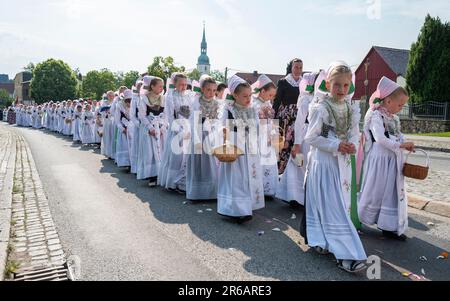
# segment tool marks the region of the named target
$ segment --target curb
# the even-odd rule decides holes
[[[450,149],[446,148],[441,148],[431,147],[416,145],[416,148],[422,149],[426,151],[432,151],[437,152],[450,153]]]
[[[8,131],[11,135],[11,143],[9,153],[9,157],[7,161],[5,178],[2,189],[0,193],[0,224],[5,227],[0,231],[0,281],[4,281],[4,274],[6,266],[8,256],[7,251],[9,243],[11,225],[12,203],[13,181],[14,177],[16,154],[16,138],[13,131]]]
[[[438,215],[450,218],[450,204],[448,203],[437,201],[432,201],[428,199],[418,195],[412,194],[408,194],[408,206],[419,210]]]

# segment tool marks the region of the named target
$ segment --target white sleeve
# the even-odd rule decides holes
[[[147,118],[147,105],[142,101],[139,102],[138,111],[138,117],[142,124],[149,130],[153,128],[153,126]]]
[[[114,120],[116,125],[119,129],[121,131],[123,131],[124,130],[124,126],[122,125],[122,121],[120,117],[120,110],[116,109],[115,112],[114,116]]]
[[[308,115],[309,107],[309,103],[307,102],[307,98],[305,97],[300,96],[299,98],[298,107],[297,117],[296,118],[294,131],[295,135],[295,139],[294,144],[299,145],[303,144],[303,142],[305,134],[304,128],[305,126],[305,122]]]
[[[305,137],[305,141],[314,147],[326,152],[333,153],[337,153],[341,142],[340,140],[332,137],[328,137],[326,138],[322,136],[322,129],[324,124],[323,120],[328,117],[328,113],[325,108],[320,107],[310,110],[312,111],[309,119],[310,123]]]
[[[377,143],[379,143],[390,150],[395,152],[396,150],[400,149],[401,144],[390,139],[385,136],[386,128],[385,130],[384,123],[382,117],[379,113],[374,113],[371,120],[370,129],[374,138]]]

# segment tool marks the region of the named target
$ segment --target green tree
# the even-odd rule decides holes
[[[189,73],[188,73],[187,77],[193,80],[197,80],[198,81],[200,79],[201,75],[200,71],[196,70],[198,69],[194,69]]]
[[[106,92],[110,90],[114,90],[118,87],[117,83],[117,79],[114,73],[107,69],[103,69],[99,71],[94,70],[89,72],[84,76],[82,84],[82,93],[83,97],[87,98],[91,98],[99,100],[102,99],[102,95]]]
[[[132,86],[135,85],[136,81],[139,79],[140,75],[141,74],[137,71],[130,71],[126,73],[125,72],[121,86],[125,86],[131,89]]]
[[[148,71],[149,75],[156,76],[161,78],[165,81],[175,72],[185,72],[185,67],[183,66],[179,67],[175,66],[173,58],[169,56],[169,57],[164,58],[160,56],[154,58],[153,63],[148,67]]]
[[[14,99],[10,96],[8,91],[4,89],[0,89],[0,107],[9,107],[14,101]]]
[[[61,60],[49,59],[36,65],[33,72],[33,76],[30,87],[31,91],[31,96],[36,102],[41,103],[50,100],[63,100],[76,98],[78,81],[76,76],[72,69],[64,62]]]
[[[221,72],[218,70],[213,70],[215,71],[211,71],[210,76],[216,80],[218,82],[225,83],[225,75]]]
[[[407,88],[411,96],[411,100],[414,102],[439,101],[450,101],[450,85],[447,84],[450,80],[450,52],[448,45],[450,45],[450,23],[443,23],[438,17],[434,18],[429,15],[427,15],[423,26],[416,42],[412,44],[406,77],[407,83]]]

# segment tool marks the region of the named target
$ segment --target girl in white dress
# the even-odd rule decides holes
[[[128,132],[130,125],[130,108],[132,96],[132,91],[128,89],[123,91],[116,105],[114,118],[117,129],[116,155],[115,159],[118,167],[130,167],[129,145],[128,138]]]
[[[94,134],[95,120],[94,114],[92,111],[92,106],[89,104],[87,104],[84,109],[82,116],[82,131],[81,138],[82,144],[94,144],[95,142]]]
[[[406,142],[401,130],[399,117],[395,114],[399,113],[408,100],[407,91],[396,83],[384,76],[380,81],[377,89],[370,99],[371,109],[366,113],[364,131],[366,141],[365,150],[367,154],[364,164],[364,176],[358,209],[361,222],[370,225],[376,224],[385,236],[403,241],[407,239],[404,233],[408,226],[407,203],[407,197],[404,184],[404,177],[402,172],[404,163],[403,150],[414,151],[414,143]]]
[[[232,94],[233,101],[226,105],[222,117],[222,125],[225,129],[227,137],[231,144],[235,145],[245,153],[232,163],[227,163],[221,162],[219,166],[218,189],[218,213],[221,215],[234,218],[239,223],[247,222],[252,219],[253,211],[264,208],[264,189],[263,185],[261,160],[259,150],[259,145],[258,130],[259,120],[257,111],[252,105],[252,91],[250,85],[244,80],[235,75],[229,79],[229,89]]]
[[[274,83],[263,73],[252,87],[256,95],[255,96],[252,101],[252,106],[257,110],[259,117],[261,126],[261,130],[265,135],[265,137],[271,138],[274,133],[278,130],[274,122],[275,112],[272,106],[272,102],[275,98],[277,89]],[[264,195],[267,197],[275,197],[278,187],[279,179],[278,172],[277,153],[278,149],[271,145],[271,139],[261,140],[261,163],[263,167],[263,175]]]
[[[366,268],[365,261],[367,257],[357,231],[351,220],[349,212],[350,211],[349,196],[352,188],[351,184],[345,176],[351,172],[351,159],[350,155],[355,154],[360,139],[359,124],[360,114],[356,114],[351,105],[345,100],[352,84],[352,73],[350,67],[343,62],[335,62],[328,68],[325,85],[328,92],[325,97],[311,108],[308,130],[305,137],[305,142],[311,145],[311,152],[307,170],[305,207],[306,215],[306,231],[301,231],[307,244],[321,254],[333,253],[338,262],[338,267],[348,272],[357,272]]]
[[[137,174],[138,165],[139,143],[139,138],[140,123],[138,113],[138,108],[140,100],[140,90],[142,86],[143,82],[139,80],[133,88],[133,95],[131,103],[130,113],[131,123],[131,128],[129,132],[130,154],[131,173]]]
[[[185,194],[186,168],[186,155],[189,142],[189,120],[192,109],[193,97],[191,93],[187,90],[187,77],[180,73],[174,76],[174,81],[175,90],[171,93],[167,94],[164,115],[167,121],[168,127],[167,137],[164,137],[165,141],[164,149],[158,177],[158,184],[166,189],[176,191],[182,194]]]
[[[77,143],[81,143],[82,141],[82,126],[83,122],[82,120],[83,108],[82,104],[75,104],[75,109],[73,113],[71,118],[73,126],[73,141]]]
[[[190,117],[191,138],[190,149],[187,160],[187,168],[186,191],[187,199],[195,201],[204,200],[212,200],[217,198],[217,182],[218,166],[216,158],[211,154],[214,148],[213,141],[213,133],[217,131],[216,128],[220,125],[219,120],[220,106],[215,96],[217,85],[214,79],[208,76],[202,76],[199,84],[201,91],[201,95],[197,96],[193,105],[193,113]]]
[[[149,179],[149,187],[156,187],[160,169],[162,150],[162,137],[161,128],[165,122],[164,117],[165,101],[165,97],[162,93],[164,88],[164,81],[160,78],[146,75],[143,79],[143,87],[140,91],[141,96],[138,102],[138,117],[140,122],[139,133],[139,143],[137,159],[137,180]]]
[[[300,94],[296,109],[298,109],[295,124],[295,136],[294,145],[291,152],[291,156],[284,172],[281,176],[276,197],[281,200],[289,204],[294,208],[304,205],[304,196],[305,198],[304,184],[307,162],[307,157],[311,146],[303,141],[308,128],[309,123],[308,119],[309,115],[309,107],[314,96],[315,86],[315,82],[318,74],[312,73],[308,74],[304,74],[299,86],[300,90]]]
[[[114,100],[115,96],[113,91],[106,92],[106,97],[103,101],[101,105],[100,112],[102,115],[102,133],[101,131],[102,136],[101,145],[101,154],[105,156],[110,159],[112,159],[113,153],[112,155],[113,150],[112,148],[114,136],[114,129],[115,127],[113,123],[113,118],[111,114],[111,106]]]

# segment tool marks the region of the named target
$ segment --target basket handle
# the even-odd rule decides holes
[[[426,157],[426,167],[429,167],[430,165],[430,158],[428,153],[422,149],[416,149],[416,152],[420,152],[424,154]],[[412,152],[409,152],[406,157],[405,162],[407,162],[409,157]]]

